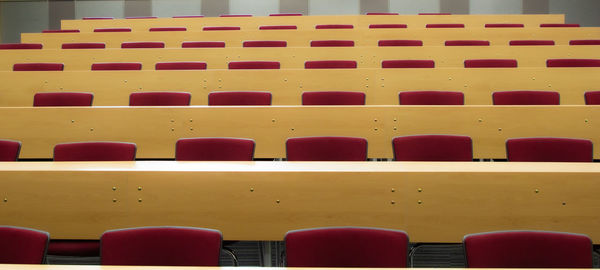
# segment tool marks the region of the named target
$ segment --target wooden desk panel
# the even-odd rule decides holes
[[[18,163],[0,163],[0,192],[4,200],[0,205],[0,217],[5,224],[48,230],[55,239],[97,239],[104,230],[129,227],[171,225],[214,228],[222,231],[225,240],[244,240],[281,241],[288,230],[327,226],[363,226],[401,229],[408,232],[412,242],[459,243],[465,234],[488,231],[522,229],[562,231],[588,234],[596,244],[600,241],[600,205],[597,190],[600,167],[594,163],[487,163],[351,162],[178,162],[76,162]]]
[[[600,106],[340,106],[324,106],[286,107],[275,106],[269,107],[136,107],[54,108],[0,108],[0,138],[22,141],[21,158],[51,158],[53,146],[59,143],[81,141],[118,141],[133,142],[137,144],[138,158],[174,158],[175,143],[179,138],[200,137],[232,137],[251,138],[256,141],[255,158],[285,158],[285,140],[291,137],[320,136],[341,136],[364,137],[369,141],[368,158],[393,158],[391,139],[397,136],[423,134],[448,134],[467,135],[473,138],[475,158],[505,158],[505,142],[507,138],[526,137],[569,137],[591,139],[595,145],[600,145],[600,139],[595,135],[600,133]],[[594,158],[600,158],[600,147],[595,147]]]

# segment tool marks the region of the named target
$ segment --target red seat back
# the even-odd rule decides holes
[[[21,147],[21,143],[18,141],[4,140],[0,140],[0,162],[17,161],[17,158],[18,159]]]
[[[107,231],[101,237],[101,265],[130,265],[153,266],[218,266],[222,240],[222,236],[219,231],[207,229],[184,227],[147,227]]]
[[[303,14],[301,13],[279,13],[275,14],[269,14],[269,16],[303,16]]]
[[[505,231],[466,235],[463,241],[467,263],[468,267],[475,268],[592,268],[592,242],[590,238],[584,235],[565,233],[538,231]]]
[[[79,142],[77,143],[69,143],[57,144],[54,148],[54,161],[131,161],[135,160],[136,150],[136,146],[134,143],[114,142]]]
[[[445,41],[445,46],[490,46],[490,42],[485,40],[449,40]]]
[[[64,64],[60,63],[17,63],[13,65],[13,71],[63,71],[64,69]]]
[[[381,63],[382,68],[435,68],[435,64],[434,60],[385,60]]]
[[[299,137],[297,138],[289,138],[286,142],[286,152],[288,161],[367,161],[367,140],[363,138],[347,137]]]
[[[472,139],[467,136],[443,135],[415,135],[409,136],[397,137],[392,140],[395,161],[473,161]]]
[[[427,23],[426,28],[465,28],[465,25],[463,24],[428,24]]]
[[[547,62],[547,67],[555,68],[566,67],[600,67],[600,59],[548,59]]]
[[[550,91],[502,91],[500,92],[494,92],[492,95],[494,105],[560,105],[560,95],[558,92]]]
[[[163,62],[161,63],[156,63],[155,66],[155,70],[206,70],[207,66],[206,62]]]
[[[61,46],[62,49],[105,49],[106,47],[105,43],[63,43]]]
[[[508,161],[535,162],[593,162],[593,146],[591,141],[586,139],[558,138],[518,138],[506,140],[506,148]]]
[[[189,106],[191,99],[191,93],[185,92],[138,92],[130,94],[129,101],[129,106]]]
[[[319,60],[317,61],[306,61],[305,64],[305,69],[353,69],[357,68],[357,63],[356,61],[348,60]]]
[[[383,12],[367,12],[366,15],[399,15],[399,13]]]
[[[598,40],[571,40],[569,43],[569,45],[600,45],[600,40],[596,39]]]
[[[423,42],[420,40],[379,40],[378,42],[378,46],[423,46]]]
[[[37,93],[34,95],[33,106],[36,107],[59,106],[92,106],[93,98],[93,93],[73,92],[44,92],[42,93]]]
[[[121,48],[127,48],[125,49],[134,48],[165,48],[165,43],[163,42],[124,42],[121,44]]]
[[[366,97],[365,93],[361,92],[335,91],[317,91],[313,92],[302,92],[302,105],[365,105],[365,101]]]
[[[551,46],[555,45],[555,41],[551,40],[511,40],[509,43],[510,46]]]
[[[369,27],[371,29],[392,29],[403,28],[407,28],[407,25],[405,24],[370,24]]]
[[[243,47],[287,47],[287,41],[275,41],[269,40],[267,41],[244,41],[243,43]]]
[[[34,43],[8,43],[4,44],[0,44],[0,50],[4,50],[21,49],[42,49],[43,47],[43,45],[42,44]]]
[[[98,28],[94,29],[94,32],[132,32],[132,29],[130,28]]]
[[[25,228],[8,226],[0,226],[0,264],[42,264],[45,258],[47,245],[49,240],[49,234],[46,232]]]
[[[353,29],[354,27],[353,25],[349,24],[324,24],[320,25],[316,25],[315,28],[316,29]]]
[[[524,28],[524,24],[485,24],[485,27],[488,28]]]
[[[80,33],[80,30],[76,29],[67,29],[63,30],[43,30],[42,33]]]
[[[150,32],[163,32],[180,31],[187,31],[187,28],[185,27],[154,27],[149,29]]]
[[[196,42],[192,41],[187,41],[189,42],[183,42],[182,44],[182,48],[224,48],[225,46],[225,42],[219,41],[200,41]]]
[[[464,105],[464,95],[462,92],[442,91],[405,91],[399,93],[399,104],[402,105]]]
[[[247,14],[222,14],[218,17],[253,17],[253,15]]]
[[[91,67],[92,72],[93,71],[108,71],[137,70],[141,70],[142,68],[142,64],[140,63],[93,63]]]
[[[229,62],[228,67],[230,69],[280,69],[280,62],[274,61],[235,61],[233,62]]]
[[[467,68],[514,68],[518,67],[518,65],[517,60],[513,59],[474,59],[470,60],[465,60],[464,63],[464,67]]]
[[[259,26],[259,30],[296,30],[298,26],[294,25],[268,25],[266,26]]]
[[[580,27],[580,25],[578,24],[540,24],[540,27]]]
[[[207,27],[203,27],[203,31],[230,31],[241,30],[241,28],[237,26],[215,26],[213,27],[209,26],[205,26]]]
[[[365,267],[374,268],[378,267],[395,268],[407,267],[408,255],[408,236],[404,231],[370,228],[357,228],[348,227],[344,228],[321,228],[291,231],[285,235],[286,255],[287,267]]]
[[[585,104],[588,105],[600,105],[600,91],[589,91],[584,94]]]
[[[272,96],[270,92],[248,91],[225,91],[223,92],[213,92],[209,93],[208,100],[208,105],[213,106],[253,106],[251,105],[260,106],[266,106],[271,105],[272,100]]]
[[[239,138],[188,138],[184,139],[179,139],[176,144],[175,159],[179,161],[252,161],[254,154],[255,144],[254,140]]]
[[[355,43],[353,40],[315,40],[310,42],[310,46],[313,47],[354,47]]]

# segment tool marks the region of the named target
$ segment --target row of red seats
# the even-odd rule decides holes
[[[560,105],[560,93],[552,91],[500,91],[492,93],[492,100],[494,105]],[[272,97],[271,92],[249,91],[223,91],[208,93],[208,106],[266,106],[271,105]],[[464,96],[463,92],[443,91],[405,91],[399,93],[399,105],[464,105]],[[366,94],[362,92],[338,91],[311,91],[302,93],[301,98],[302,105],[366,105]],[[191,102],[191,93],[187,92],[138,92],[130,94],[128,106],[189,106]],[[33,107],[65,106],[92,106],[93,94],[81,92],[46,92],[34,94]],[[585,92],[584,97],[586,105],[600,105],[600,91]]]
[[[518,68],[518,61],[515,59],[470,59],[464,61],[464,68]],[[316,60],[314,61],[305,61],[304,69],[357,69],[357,61],[351,60]],[[600,59],[548,59],[545,66],[551,68],[574,67],[600,67]],[[381,68],[435,68],[435,60],[383,60],[381,63]],[[277,61],[233,61],[228,63],[228,69],[281,69],[281,64]],[[163,62],[155,64],[155,70],[207,70],[207,62]],[[64,71],[64,63],[17,63],[13,65],[13,71]],[[90,66],[92,71],[99,71],[138,70],[142,70],[142,63],[130,63],[115,62],[113,63],[94,63]]]
[[[593,162],[593,145],[591,141],[586,139],[562,138],[515,138],[506,140],[507,157],[509,161],[532,162]],[[448,135],[415,135],[397,137],[392,140],[395,161],[473,161],[472,139],[468,136]],[[346,137],[300,137],[286,139],[286,157],[288,161],[367,161],[367,142],[366,138]],[[178,140],[175,147],[175,160],[182,161],[253,161],[255,143],[253,139],[235,138],[187,138]],[[136,149],[136,144],[120,142],[81,142],[57,144],[54,148],[54,161],[135,161]],[[21,145],[19,141],[2,140],[0,144],[0,161],[17,161]]]
[[[310,42],[310,47],[355,47],[355,40],[314,40]],[[225,42],[219,41],[184,41],[181,46],[183,48],[226,48]],[[404,46],[402,47],[413,46],[423,46],[423,41],[419,40],[378,40],[378,47]],[[268,47],[287,47],[287,41],[276,41],[270,40],[258,41],[244,41],[242,46],[247,48]],[[107,44],[100,42],[89,42],[87,43],[62,43],[61,49],[105,49]],[[512,40],[508,42],[510,46],[551,46],[555,45],[555,40]],[[490,46],[490,42],[485,40],[449,40],[444,43],[445,46]],[[165,42],[125,42],[121,44],[121,48],[165,48]],[[0,44],[0,50],[25,49],[42,49],[44,45],[37,43],[9,43],[7,44]],[[600,40],[571,40],[568,45],[600,45]]]
[[[372,268],[387,267],[401,268],[409,266],[409,236],[405,231],[376,228],[353,227],[330,227],[289,231],[285,236],[286,267],[368,267]],[[485,268],[592,268],[592,241],[588,236],[580,234],[540,231],[503,231],[465,235],[463,242],[468,267]],[[107,231],[103,233],[100,240],[101,258],[101,265],[182,266],[218,266],[222,242],[222,233],[216,230],[188,227],[140,227]],[[0,226],[0,263],[23,264],[43,264],[50,233],[20,227]]]

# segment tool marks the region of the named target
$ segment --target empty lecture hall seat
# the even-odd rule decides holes
[[[280,62],[276,61],[234,61],[228,63],[228,68],[231,69],[280,69],[281,67]]]
[[[130,265],[153,266],[218,266],[223,234],[216,230],[186,227],[144,227],[106,231],[101,235],[101,265]]]
[[[303,16],[303,14],[301,13],[278,13],[276,14],[269,14],[269,16],[281,16],[279,17],[284,16]]]
[[[253,139],[237,138],[187,138],[183,139],[179,139],[176,143],[175,159],[178,161],[252,161],[254,156],[255,143]]]
[[[366,15],[399,15],[399,13],[387,12],[367,12]]]
[[[64,30],[43,30],[42,33],[80,33],[80,30],[76,29],[68,29]]]
[[[426,24],[426,28],[465,28],[465,25],[463,24]]]
[[[382,47],[387,46],[423,46],[423,41],[419,40],[379,40],[378,42],[378,46]]]
[[[6,43],[4,44],[0,44],[0,50],[9,50],[18,49],[16,50],[25,49],[42,49],[43,47],[43,45],[38,43]]]
[[[182,48],[225,48],[225,42],[219,41],[187,41],[182,43]]]
[[[259,40],[255,41],[244,41],[243,43],[243,47],[287,47],[287,41],[279,41],[269,40],[261,41],[263,40]]]
[[[306,61],[305,64],[305,69],[353,69],[357,68],[357,62],[352,60],[319,60],[315,61]]]
[[[400,161],[473,161],[473,152],[472,139],[467,136],[445,135],[416,135],[410,136],[395,137],[392,141],[394,156],[394,160]]]
[[[450,13],[431,13],[428,12],[424,13],[418,13],[418,15],[453,15]]]
[[[49,234],[46,232],[26,228],[9,226],[0,226],[0,264],[43,264],[45,257],[49,238]]]
[[[95,31],[93,32],[101,32],[99,33],[106,32],[132,32],[132,29],[130,28],[97,28],[93,30]]]
[[[268,106],[272,104],[272,95],[270,92],[250,91],[221,91],[219,92],[213,92],[209,93],[208,98],[208,105],[211,106]]]
[[[207,68],[207,63],[205,62],[163,62],[159,63],[155,63],[155,70],[206,70]]]
[[[21,146],[21,142],[17,141],[7,140],[0,140],[0,162],[2,162],[17,161],[20,152]]]
[[[116,71],[135,70],[141,70],[142,68],[142,64],[140,63],[93,63],[91,67],[92,72],[93,71]]]
[[[253,17],[253,15],[247,14],[222,14],[218,17]]]
[[[310,42],[310,47],[354,47],[356,43],[352,40],[314,40]]]
[[[136,153],[136,144],[123,142],[82,142],[57,144],[54,148],[54,161],[134,161]]]
[[[405,24],[370,24],[369,27],[369,29],[400,29],[407,28],[407,25]]]
[[[149,28],[149,32],[171,32],[175,31],[178,32],[183,31],[187,31],[187,28],[185,27],[151,27],[153,28]]]
[[[585,92],[584,97],[586,106],[587,105],[600,105],[600,91],[587,91],[589,92]]]
[[[64,64],[60,63],[17,63],[13,65],[13,71],[63,71],[64,69]]]
[[[600,59],[548,59],[546,63],[547,67],[553,68],[570,67],[600,67]]]
[[[494,105],[560,105],[560,93],[553,91],[501,91],[492,93],[492,99]]]
[[[592,242],[589,237],[579,234],[539,231],[501,231],[466,235],[463,240],[464,248],[468,267],[475,268],[592,268]]]
[[[464,63],[464,67],[467,68],[517,68],[518,64],[517,60],[513,59],[471,59],[469,60],[465,60]]]
[[[259,26],[259,30],[297,30],[297,26],[295,25],[262,25],[264,26]]]
[[[509,24],[506,23],[502,24],[485,24],[485,28],[524,28],[524,24]]]
[[[434,60],[383,60],[381,64],[382,69],[383,68],[435,68],[435,64]]]
[[[490,42],[486,40],[449,40],[445,41],[445,46],[490,46]]]
[[[322,24],[321,25],[317,25],[316,24],[315,29],[354,29],[354,26],[350,24]]]
[[[63,43],[61,46],[62,49],[104,49],[106,48],[106,44],[104,43]]]
[[[36,107],[61,106],[92,106],[93,98],[93,93],[77,92],[41,92],[35,94],[33,100],[33,106]]]
[[[130,94],[129,99],[129,106],[189,106],[191,99],[191,93],[187,92],[138,92]]]
[[[462,92],[446,91],[404,91],[399,93],[399,104],[402,105],[464,105],[464,95]]]
[[[133,17],[127,17],[124,19],[156,19],[159,17],[153,16],[137,16]]]
[[[238,26],[206,26],[201,30],[206,31],[231,31],[240,30],[242,29]]]
[[[338,91],[315,91],[311,92],[302,92],[302,105],[365,105],[366,94],[362,92]]]
[[[115,18],[113,17],[83,17],[82,20],[112,20]]]
[[[163,42],[124,42],[121,44],[121,48],[126,49],[149,48],[165,48],[165,43]]]
[[[286,267],[351,267],[388,268],[402,268],[408,265],[408,249],[409,240],[406,232],[396,230],[372,228],[349,227],[318,228],[290,231],[284,237],[286,249]]]
[[[296,138],[288,138],[286,142],[286,155],[288,161],[367,161],[367,140],[363,138],[349,137],[298,137]]]
[[[180,18],[203,18],[206,16],[202,15],[179,15],[177,16],[172,16],[172,18],[177,18],[175,19]]]
[[[553,46],[555,45],[555,41],[553,40],[513,40],[509,41],[509,43],[510,46]]]
[[[570,40],[569,45],[600,45],[600,39],[595,39],[597,40]]]
[[[520,138],[508,139],[506,142],[506,148],[508,161],[527,162],[593,162],[593,146],[592,141],[585,139],[563,138],[553,138],[545,137],[543,138]]]
[[[569,27],[580,27],[580,25],[578,24],[540,24],[540,27],[549,27],[547,28],[556,27],[560,28]]]

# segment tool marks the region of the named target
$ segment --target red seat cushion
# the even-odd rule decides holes
[[[494,92],[492,95],[494,105],[560,105],[560,95],[558,92],[548,91],[501,91],[499,92]]]
[[[397,137],[392,140],[394,155],[394,159],[397,161],[463,161],[473,161],[472,141],[470,137],[466,136],[442,135],[416,135],[414,136],[409,136]]]
[[[259,26],[259,30],[296,30],[298,26],[294,25],[268,25],[266,26]]]
[[[303,14],[301,13],[280,13],[276,14],[269,14],[269,16],[303,16]]]
[[[510,24],[503,23],[499,24],[485,24],[485,27],[488,28],[523,28],[524,26],[524,24]]]
[[[517,60],[513,59],[475,59],[471,60],[465,60],[464,63],[464,67],[467,68],[514,68],[518,67],[518,65]]]
[[[420,40],[379,40],[378,42],[378,46],[423,46],[423,42]]]
[[[252,161],[253,159],[255,144],[254,140],[238,138],[189,138],[187,139],[181,139],[177,141],[176,146],[175,159],[179,161]]]
[[[382,61],[382,68],[435,68],[435,64],[434,60],[386,60]]]
[[[106,46],[105,43],[63,43],[61,47],[63,49],[105,49]]]
[[[163,62],[161,63],[156,63],[155,66],[155,70],[206,70],[207,66],[206,62]]]
[[[225,46],[225,42],[219,41],[188,41],[182,43],[182,48],[224,48]]]
[[[280,69],[280,62],[274,61],[235,61],[233,62],[229,62],[228,67],[230,69]]]
[[[585,139],[559,138],[519,138],[507,140],[506,145],[508,161],[535,162],[592,162],[593,158],[593,151],[592,141]]]
[[[371,29],[388,29],[393,28],[391,29],[400,28],[407,28],[407,25],[405,24],[370,24],[369,27]]]
[[[600,45],[600,40],[572,40],[568,43],[571,45]]]
[[[94,29],[94,32],[132,32],[132,29],[130,28],[98,28]]]
[[[316,24],[315,29],[353,29],[354,27],[353,25],[347,24],[325,24],[321,25],[317,25]]]
[[[161,32],[178,31],[187,31],[187,28],[185,27],[154,27],[149,29],[150,32]]]
[[[298,138],[289,138],[286,142],[286,153],[288,161],[367,161],[367,140],[363,138],[347,137],[300,137]]]
[[[590,238],[584,235],[565,233],[538,231],[505,231],[466,235],[463,241],[468,267],[475,268],[592,268],[592,242]]]
[[[68,30],[43,30],[42,33],[80,33],[80,30],[76,29],[72,29]]]
[[[586,105],[600,105],[600,91],[588,91],[590,92],[585,92],[584,96]]]
[[[547,67],[553,67],[551,68],[560,67],[600,67],[600,59],[548,59],[547,62]]]
[[[140,63],[96,63],[92,64],[91,70],[96,71],[102,71],[107,70],[105,71],[118,70],[141,70],[142,68],[142,64]]]
[[[402,268],[407,267],[408,257],[408,236],[405,232],[385,229],[344,227],[346,228],[322,228],[292,231],[288,232],[285,237],[287,267],[367,267],[371,268],[386,267]]]
[[[0,44],[0,50],[20,49],[42,49],[43,47],[43,45],[42,44],[34,43],[8,43],[6,44]]]
[[[428,24],[427,23],[426,28],[465,28],[465,25],[463,24]]]
[[[252,15],[248,14],[222,14],[218,17],[252,17]]]
[[[445,41],[445,46],[490,46],[490,42],[485,40],[447,40],[449,41]]]
[[[209,93],[208,100],[208,105],[213,106],[266,106],[271,105],[272,97],[271,92],[245,91],[225,91],[223,92],[213,92]]]
[[[129,101],[129,106],[189,106],[191,99],[191,93],[185,92],[138,92],[130,94]]]
[[[555,42],[552,40],[511,40],[509,43],[510,46],[551,46],[555,45]]]
[[[366,15],[399,15],[399,13],[382,12],[381,12],[367,12]]]
[[[580,27],[580,25],[578,24],[540,24],[540,27]]]
[[[213,27],[209,26],[205,26],[207,27],[203,27],[203,31],[224,31],[235,30],[239,30],[242,28],[235,26],[215,26]]]
[[[92,106],[93,98],[93,93],[73,92],[44,92],[42,93],[36,93],[34,96],[33,107],[59,106]]]
[[[356,61],[348,60],[321,60],[319,61],[306,61],[305,64],[305,69],[353,69],[357,68],[357,63]]]
[[[0,226],[0,264],[39,264],[43,263],[49,239],[49,233],[25,228],[6,226]]]
[[[365,93],[361,92],[335,91],[318,91],[314,92],[302,92],[302,105],[365,105],[365,101],[366,97]]]
[[[114,19],[114,17],[83,17],[82,20],[110,20]]]
[[[313,47],[354,47],[355,44],[353,40],[315,40],[310,42],[310,46]]]
[[[54,148],[54,161],[131,161],[135,160],[136,150],[136,146],[134,143],[112,142],[79,142],[77,143],[69,143],[57,144]]]
[[[418,13],[418,15],[451,15],[451,13]]]
[[[462,92],[442,91],[404,91],[399,93],[399,104],[402,105],[464,105],[464,95]]]
[[[0,161],[2,162],[17,161],[20,151],[21,147],[21,143],[18,141],[4,140],[0,140]]]
[[[13,65],[13,71],[63,71],[64,69],[64,64],[60,63],[18,63]]]
[[[287,41],[278,41],[266,40],[264,41],[244,41],[243,43],[243,47],[287,47]]]
[[[159,17],[153,16],[137,16],[133,17],[126,17],[126,19],[156,19]]]
[[[206,16],[200,15],[180,15],[176,16],[171,17],[173,18],[203,18]]]
[[[121,44],[121,48],[165,48],[165,43],[163,42],[124,42]]]
[[[100,241],[96,240],[51,240],[48,247],[48,255],[66,256],[93,257],[100,256]]]

